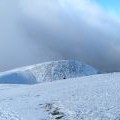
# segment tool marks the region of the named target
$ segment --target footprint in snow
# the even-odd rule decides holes
[[[60,108],[53,103],[47,103],[44,105],[40,104],[38,105],[43,106],[41,107],[45,109],[45,110],[50,116],[51,117],[55,120],[60,120],[64,118],[64,114],[60,109]]]

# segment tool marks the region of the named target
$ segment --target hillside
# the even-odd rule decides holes
[[[30,85],[0,85],[0,120],[119,120],[120,118],[120,94],[119,96],[120,90],[120,73],[111,73],[113,74],[95,75],[85,77],[75,78],[69,79],[62,81],[61,80],[53,82],[47,82],[43,84]]]
[[[73,78],[77,77],[86,76],[90,75],[97,74],[99,71],[92,67],[88,65],[77,61],[71,60],[62,60],[60,61],[56,61],[44,63],[39,64],[26,67],[21,68],[14,70],[2,73],[1,72],[0,79],[0,83],[15,84],[32,84],[44,82],[53,81],[63,79]]]

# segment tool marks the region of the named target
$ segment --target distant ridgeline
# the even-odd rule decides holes
[[[21,68],[14,70],[2,73],[0,76],[0,84],[34,84],[44,82],[50,82],[52,81],[65,79],[79,77],[83,76],[87,76],[101,73],[96,69],[86,64],[73,60],[62,60],[60,61],[55,61],[39,64],[34,65],[26,67]]]

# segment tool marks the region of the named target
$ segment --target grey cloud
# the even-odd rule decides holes
[[[84,10],[81,8],[77,12],[71,5],[65,6],[58,0],[48,0],[44,1],[40,0],[19,0],[19,2],[15,2],[15,0],[9,3],[8,0],[5,2],[3,2],[5,6],[0,8],[2,9],[2,16],[0,16],[3,20],[0,24],[3,28],[0,28],[1,33],[0,34],[0,52],[1,60],[0,64],[1,66],[1,70],[5,70],[19,66],[37,63],[38,62],[42,62],[51,60],[66,59],[76,59],[87,63],[102,70],[109,71],[120,71],[120,43],[119,39],[120,39],[119,33],[120,25],[119,21],[114,17],[108,15],[105,11],[99,10],[97,14],[92,14],[88,11],[89,9]],[[9,7],[9,9],[5,7],[7,2]],[[7,14],[3,12],[3,11],[7,12]],[[9,19],[9,16],[13,18]]]

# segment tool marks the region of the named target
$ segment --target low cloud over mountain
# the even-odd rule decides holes
[[[46,61],[52,60],[65,59],[75,59],[80,60],[99,68],[106,71],[120,71],[120,62],[119,64],[120,59],[119,55],[120,51],[120,43],[119,39],[120,39],[119,33],[120,29],[120,22],[118,17],[112,13],[108,13],[108,11],[103,10],[97,3],[90,0],[51,0],[53,1],[47,0],[44,1],[40,0],[21,0],[17,1],[13,0],[10,1],[6,0],[0,2],[0,19],[1,17],[0,24],[0,57],[1,55],[0,69],[1,71],[14,68],[15,67]]]

